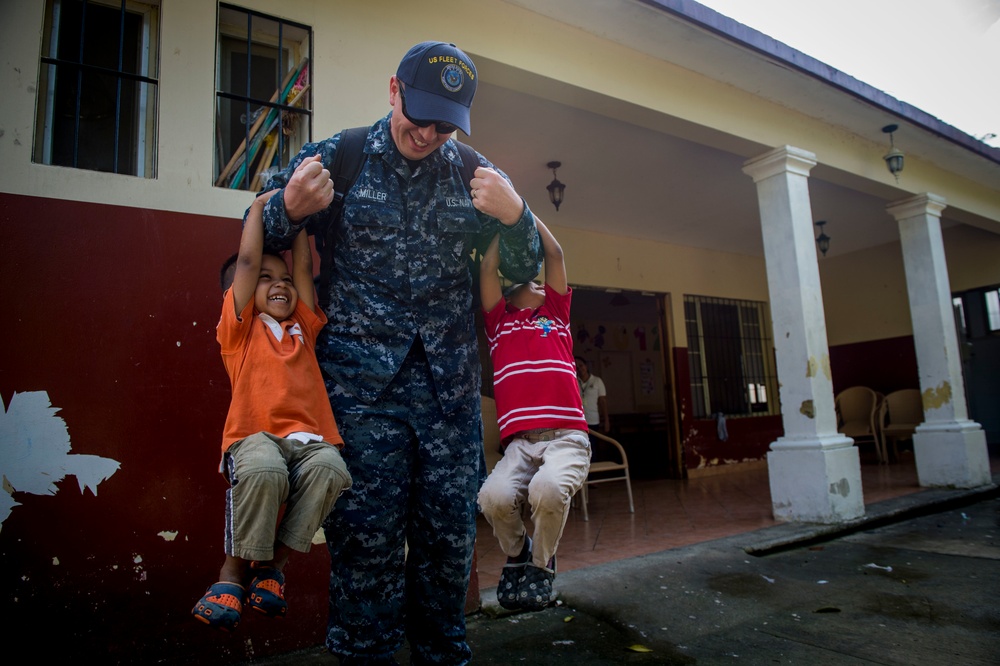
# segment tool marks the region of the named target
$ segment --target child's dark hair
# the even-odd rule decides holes
[[[232,284],[235,271],[235,264],[240,254],[234,253],[223,262],[220,271],[220,285],[223,292],[229,289]],[[280,252],[265,248],[261,256],[272,256],[286,263],[285,259]]]
[[[233,280],[234,266],[238,257],[238,253],[234,253],[223,262],[220,271],[220,285],[223,292],[225,292],[231,285]]]

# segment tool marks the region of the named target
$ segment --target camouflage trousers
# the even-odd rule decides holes
[[[464,609],[475,539],[476,495],[485,475],[479,395],[474,395],[455,413],[443,414],[435,395],[430,370],[419,339],[396,376],[375,403],[365,404],[334,385],[328,393],[345,443],[343,454],[353,479],[353,487],[341,496],[324,525],[331,558],[330,605],[326,646],[345,663],[386,663],[407,638],[413,664],[467,664],[472,654],[466,642]]]

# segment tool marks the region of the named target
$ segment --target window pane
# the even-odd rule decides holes
[[[66,0],[49,0],[46,10],[46,27],[42,53],[34,159],[40,163],[143,176],[153,176],[156,101],[155,50],[157,22],[154,3],[130,2],[124,10],[121,3],[107,4]]]
[[[993,290],[985,293],[987,315],[989,330],[994,331],[1000,330],[1000,290]]]
[[[768,403],[769,388],[777,387],[771,352],[772,344],[765,330],[765,303],[694,296],[685,296],[685,316],[687,332],[693,415],[702,418],[719,411],[729,416],[777,413],[778,406]]]
[[[217,117],[216,185],[239,189],[260,190],[269,174],[285,166],[307,140],[311,132],[311,96],[309,88],[308,52],[310,40],[310,29],[232,6],[222,5],[219,13]]]

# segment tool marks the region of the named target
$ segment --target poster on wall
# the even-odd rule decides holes
[[[592,373],[603,380],[606,388],[609,414],[621,414],[647,412],[661,412],[664,408],[664,376],[659,325],[593,320],[585,320],[572,323],[575,354],[586,359]]]
[[[633,373],[636,410],[642,412],[649,412],[662,411],[664,407],[664,376],[661,357],[657,354],[633,354]]]

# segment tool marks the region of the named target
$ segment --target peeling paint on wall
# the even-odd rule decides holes
[[[819,376],[820,371],[827,380],[832,380],[832,372],[829,354],[825,354],[818,360],[814,357],[810,357],[807,362],[806,378],[810,378]]]
[[[921,396],[924,410],[937,409],[951,402],[952,395],[950,383],[945,381],[935,389],[928,389],[922,392]]]
[[[815,411],[814,404],[813,400],[806,400],[801,403],[800,409],[800,413],[807,416],[809,418],[815,418]]]
[[[829,489],[830,494],[835,494],[844,497],[848,497],[850,493],[850,484],[847,478],[843,478],[835,483],[831,483]]]
[[[87,487],[96,497],[97,486],[115,473],[120,467],[120,463],[110,458],[83,454],[70,454],[70,439],[65,421],[56,415],[59,409],[52,407],[46,391],[15,393],[0,415],[0,471],[2,475],[4,492],[0,493],[0,527],[14,507],[22,505],[13,499],[12,493],[16,491],[40,495],[55,495],[58,491],[56,484],[68,475],[76,476],[82,495]]]
[[[166,541],[174,541],[178,535],[178,531],[162,531],[157,534]]]

